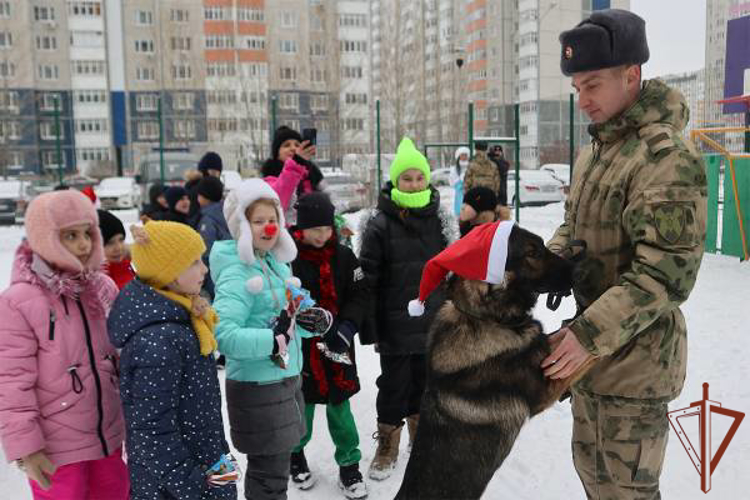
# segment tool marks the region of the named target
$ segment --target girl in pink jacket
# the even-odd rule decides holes
[[[25,221],[26,237],[17,250],[13,267],[10,287],[0,294],[0,438],[7,459],[14,461],[28,475],[34,499],[76,500],[91,499],[126,500],[130,494],[127,469],[122,459],[124,428],[118,388],[117,353],[108,340],[105,318],[118,291],[114,282],[102,272],[103,250],[96,210],[88,198],[76,190],[44,193],[34,199],[27,210]]]

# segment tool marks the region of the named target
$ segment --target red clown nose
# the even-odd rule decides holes
[[[278,230],[278,226],[275,224],[267,224],[264,228],[264,232],[266,236],[271,237],[272,237],[277,234]]]

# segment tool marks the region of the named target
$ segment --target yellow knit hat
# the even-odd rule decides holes
[[[131,248],[132,263],[139,278],[145,282],[157,288],[162,288],[177,279],[179,275],[203,255],[206,249],[205,245],[200,235],[190,227],[181,223],[165,221],[149,221],[144,227],[131,226],[131,232],[134,237],[135,241]]]

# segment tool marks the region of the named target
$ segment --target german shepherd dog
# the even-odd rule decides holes
[[[427,375],[425,392],[422,398],[418,430],[400,490],[396,496],[398,500],[479,499],[495,472],[508,455],[525,421],[553,404],[589,367],[589,362],[568,379],[554,380],[545,378],[540,363],[553,349],[539,322],[530,315],[540,293],[568,292],[572,288],[573,264],[547,249],[540,237],[515,225],[510,234],[504,285],[494,285],[453,276],[447,282],[449,299],[440,310],[433,323],[427,340]]]

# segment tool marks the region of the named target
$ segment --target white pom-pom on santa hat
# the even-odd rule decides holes
[[[245,285],[247,291],[252,294],[256,294],[262,291],[263,287],[263,278],[260,276],[255,276],[248,279]]]
[[[449,272],[453,273],[466,279],[482,281],[493,284],[500,284],[504,282],[508,250],[508,244],[511,231],[515,223],[511,221],[499,221],[478,226],[465,236],[448,247],[425,264],[423,271],[419,291],[419,297],[409,302],[408,309],[410,316],[421,316],[424,312],[424,303],[431,292],[436,288]]]
[[[290,286],[297,288],[301,288],[302,286],[300,279],[294,276],[291,277],[285,280],[285,285]]]

